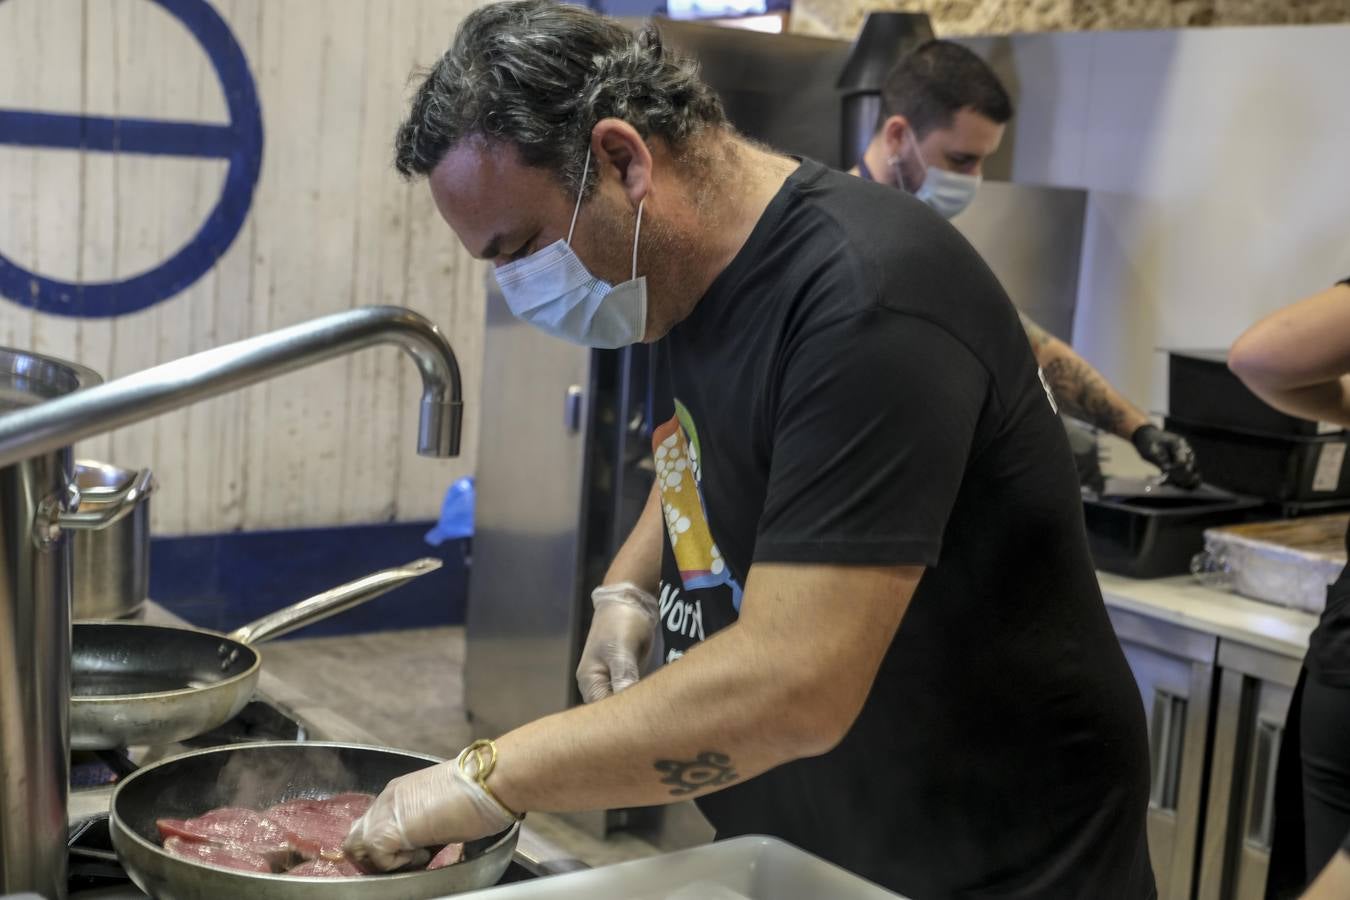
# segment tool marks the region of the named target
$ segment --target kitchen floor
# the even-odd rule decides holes
[[[464,628],[444,627],[345,636],[290,640],[271,643],[265,647],[265,666],[271,674],[296,687],[316,703],[329,708],[372,733],[389,746],[446,757],[456,755],[473,737],[465,714],[463,684]],[[528,821],[534,830],[591,866],[635,859],[658,852],[653,844],[622,831],[601,839],[556,816],[532,812]]]

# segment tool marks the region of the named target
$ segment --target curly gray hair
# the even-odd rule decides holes
[[[487,5],[471,13],[461,25],[449,50],[425,75],[414,96],[410,113],[397,132],[395,168],[407,178],[429,173],[453,147],[468,137],[479,136],[516,145],[524,163],[552,170],[571,190],[579,190],[584,158],[594,124],[605,117],[618,117],[633,126],[644,138],[662,137],[676,153],[702,130],[727,124],[719,97],[699,77],[694,63],[665,49],[654,26],[633,33],[616,22],[583,8],[541,0],[509,0]]]

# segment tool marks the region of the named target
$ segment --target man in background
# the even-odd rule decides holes
[[[972,51],[952,42],[933,39],[904,57],[888,76],[882,92],[883,120],[852,174],[910,192],[948,219],[963,211],[973,199],[981,181],[983,162],[997,151],[1013,113],[1012,101],[994,71]],[[1144,460],[1160,468],[1169,482],[1185,487],[1197,486],[1200,480],[1192,450],[1184,438],[1159,429],[1071,347],[1022,314],[1022,322],[1044,375],[1063,413],[1131,442]]]

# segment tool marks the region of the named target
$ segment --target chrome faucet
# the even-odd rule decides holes
[[[13,890],[37,890],[54,900],[65,897],[69,735],[68,726],[71,640],[68,545],[59,539],[63,530],[78,525],[72,513],[80,501],[73,483],[70,446],[77,441],[335,357],[380,344],[398,345],[415,361],[422,379],[418,453],[445,458],[459,454],[462,418],[462,391],[459,369],[451,345],[427,318],[399,307],[370,307],[334,314],[179,359],[83,390],[76,374],[68,375],[71,391],[0,415],[0,895]],[[13,382],[39,383],[38,373],[21,367],[40,363],[69,372],[79,368],[11,352],[20,362],[5,375]]]
[[[434,324],[420,314],[400,307],[376,306],[329,315],[165,363],[98,386],[0,416],[0,467],[133,423],[338,356],[379,344],[397,344],[415,361],[423,382],[417,452],[423,456],[450,457],[459,454],[462,419],[462,392],[459,368],[452,348]]]

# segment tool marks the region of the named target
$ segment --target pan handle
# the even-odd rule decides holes
[[[231,640],[246,644],[257,644],[280,636],[338,614],[399,587],[416,578],[437,570],[443,565],[441,560],[428,557],[397,567],[382,570],[319,594],[274,612],[239,628],[228,635]]]

